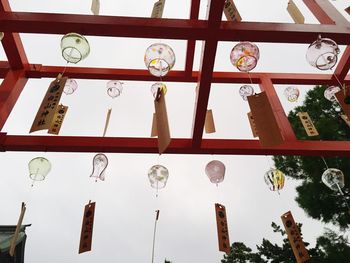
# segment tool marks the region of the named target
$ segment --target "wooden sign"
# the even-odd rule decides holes
[[[95,206],[95,202],[91,203],[91,201],[88,202],[90,203],[86,205],[84,211],[84,215],[82,225],[81,235],[79,249],[79,254],[84,252],[91,251],[92,242],[93,228],[94,220]]]
[[[302,263],[308,261],[310,258],[307,249],[306,249],[301,236],[298,228],[296,224],[290,211],[288,211],[288,212],[282,215],[281,218],[285,228],[290,243],[294,254],[297,261],[297,263]]]
[[[350,116],[350,104],[346,104],[345,101],[345,97],[346,99],[344,92],[344,90],[341,90],[335,94],[336,98],[337,98],[338,102],[346,115],[347,115],[349,119]],[[350,88],[350,87],[344,87],[344,89]]]
[[[30,133],[35,131],[49,129],[51,125],[53,119],[58,107],[60,99],[62,95],[63,91],[67,78],[68,77],[63,77],[62,78],[60,74],[50,85],[43,100],[34,120],[34,121],[30,130]]]
[[[342,114],[341,117],[348,126],[350,127],[350,121],[348,117],[346,115]]]
[[[306,112],[299,112],[297,114],[301,121],[308,136],[318,136],[319,134],[310,117],[308,113]]]
[[[257,137],[258,137],[258,135],[254,120],[253,116],[251,112],[247,113],[247,114],[250,125],[252,133],[254,138]]]
[[[63,106],[65,105],[60,104],[57,109],[57,110],[54,115],[54,117],[51,123],[50,127],[48,131],[49,134],[54,134],[58,135],[63,122],[67,111],[68,111],[68,106]]]
[[[226,0],[224,7],[224,13],[226,17],[227,21],[235,21],[240,22],[242,19],[233,1],[234,0]]]
[[[151,133],[151,137],[156,137],[158,135],[157,130],[157,120],[156,115],[157,114],[153,113],[152,126]]]
[[[21,212],[18,221],[15,231],[15,232],[11,241],[11,243],[9,253],[10,256],[13,257],[15,252],[16,244],[22,224],[26,209],[26,207],[25,203],[22,202],[21,208]]]
[[[207,109],[205,120],[205,131],[208,135],[210,133],[214,133],[216,132],[215,125],[213,117],[213,114],[211,109],[209,109],[208,111]]]
[[[346,8],[345,10],[350,16],[350,6]]]
[[[230,246],[229,235],[227,222],[226,211],[225,206],[217,203],[215,205],[216,214],[217,230],[218,235],[219,251],[226,252],[228,255],[231,251]]]
[[[92,0],[91,9],[92,13],[95,15],[99,15],[100,9],[100,1],[98,0]]]
[[[289,0],[287,8],[287,10],[290,15],[294,21],[295,23],[300,24],[304,24],[305,20],[305,19],[303,15],[299,9],[296,5],[292,0]]]
[[[248,101],[254,121],[260,143],[264,147],[276,146],[283,143],[284,139],[282,135],[273,112],[272,108],[265,92],[260,92],[262,93],[252,95],[247,97]]]
[[[109,124],[110,120],[110,116],[111,116],[112,109],[108,109],[107,115],[106,118],[104,130],[103,135],[103,137],[105,137]]]
[[[162,16],[165,4],[165,0],[160,0],[155,3],[154,4],[152,12],[151,18],[162,18]]]
[[[171,139],[167,113],[165,99],[165,95],[161,89],[158,89],[157,95],[154,101],[155,108],[156,120],[158,139],[158,146],[159,152],[160,154],[164,152],[166,150],[170,143]]]

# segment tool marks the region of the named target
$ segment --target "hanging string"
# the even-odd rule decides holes
[[[329,168],[323,156],[321,156],[321,158],[323,161],[327,169]]]
[[[154,254],[155,246],[156,234],[157,222],[159,218],[159,214],[160,210],[156,210],[155,213],[156,211],[156,216],[154,226],[153,238],[152,251],[152,258],[151,262],[153,263],[154,261]]]
[[[250,74],[250,71],[247,71],[249,79],[250,79],[250,82],[253,86],[253,82]]]

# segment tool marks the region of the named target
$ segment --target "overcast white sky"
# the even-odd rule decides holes
[[[8,152],[0,154],[0,205],[1,209],[0,224],[17,224],[21,201],[28,203],[24,223],[34,224],[27,230],[26,263],[48,262],[52,263],[71,262],[79,263],[102,262],[150,262],[155,209],[161,209],[156,246],[155,262],[162,262],[166,258],[178,263],[196,262],[207,263],[219,262],[224,254],[218,251],[214,203],[219,201],[227,207],[230,242],[241,241],[254,248],[264,237],[279,243],[280,236],[272,232],[270,225],[273,220],[281,225],[280,216],[291,209],[296,221],[304,224],[303,233],[305,241],[314,244],[315,238],[322,233],[324,225],[307,217],[294,201],[296,182],[288,180],[280,195],[269,191],[263,180],[263,175],[273,164],[269,156],[163,155],[159,158],[152,154],[107,154],[110,162],[105,182],[94,183],[90,178],[94,153],[41,153]],[[149,137],[153,110],[153,102],[150,90],[151,82],[124,81],[124,90],[121,96],[113,101],[107,96],[105,86],[108,80],[77,80],[79,88],[72,96],[63,95],[61,102],[70,107],[59,135],[101,136],[108,107],[114,106],[107,136],[124,137]],[[213,84],[208,107],[213,109],[217,133],[203,136],[207,138],[252,138],[246,114],[249,110],[248,105],[238,95],[239,85]],[[144,69],[143,56],[146,47],[160,40],[99,37],[87,36],[91,47],[91,55],[77,66],[85,66]],[[287,45],[259,43],[261,58],[255,71],[292,72],[318,72],[305,62],[306,45]],[[168,83],[167,105],[172,137],[190,138],[192,123],[195,83]],[[30,79],[2,132],[27,135],[51,79]],[[244,21],[293,22],[286,10],[288,0],[235,0]],[[59,49],[61,35],[21,34],[30,63],[40,63],[48,65],[65,65]],[[10,1],[13,11],[25,11],[90,14],[90,0],[80,1],[49,1],[17,0]],[[123,1],[101,0],[101,15],[150,16],[154,1]],[[78,256],[78,250],[83,210],[89,199],[96,201],[96,208],[92,251]],[[39,155],[51,160],[52,170],[46,180],[31,188],[27,165],[30,160]],[[169,169],[170,175],[168,183],[157,198],[148,181],[147,170],[158,161]],[[209,181],[204,172],[205,164],[214,159],[220,160],[226,164],[226,179],[218,188]],[[187,18],[189,14],[190,0],[166,0],[163,18]],[[235,42],[220,42],[214,69],[222,71],[238,71],[230,64],[229,54]],[[172,46],[176,54],[175,70],[184,68],[186,41],[162,40]],[[284,85],[276,85],[277,90],[286,112],[302,103],[302,98],[311,86],[300,86],[301,98],[298,103],[288,103],[283,96]],[[305,16],[307,23],[318,23],[300,0],[295,0]],[[343,10],[350,3],[346,0],[332,2],[349,20],[350,18]],[[198,70],[201,43],[198,41],[194,66]],[[205,18],[206,1],[201,2],[200,18]],[[1,46],[0,60],[6,59]],[[47,133],[37,131],[34,135]]]

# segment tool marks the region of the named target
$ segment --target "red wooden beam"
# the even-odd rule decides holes
[[[248,41],[259,42],[282,43],[311,43],[316,40],[320,33],[323,37],[331,38],[340,45],[346,45],[350,44],[350,40],[349,36],[350,32],[350,28],[347,26],[332,25],[304,24],[282,23],[272,23],[250,22],[246,22],[234,23],[225,21],[221,23],[221,25],[217,38],[222,41],[240,41],[243,39]],[[215,35],[209,35],[209,37],[215,37]]]
[[[195,47],[196,41],[194,40],[189,40],[187,41],[186,58],[185,69],[186,75],[191,75],[193,68],[194,57],[195,51]],[[200,6],[200,0],[192,0],[191,3],[190,18],[191,20],[196,19],[198,19]]]
[[[212,79],[213,72],[216,53],[218,42],[215,38],[210,38],[203,42],[199,75],[198,80],[198,85],[196,91],[195,105],[192,135],[193,142],[193,146],[199,148],[202,140],[204,123],[206,114]],[[208,17],[208,35],[215,31],[219,28],[221,20],[225,0],[211,0],[208,4],[207,19]]]
[[[172,19],[158,19],[131,17],[98,16],[84,15],[80,15],[29,13],[18,12],[4,13],[0,12],[0,28],[6,32],[36,33],[51,34],[65,34],[69,32],[76,32],[86,35],[105,36],[147,38],[178,39],[197,40],[216,39],[223,41],[239,41],[243,39],[258,42],[285,43],[310,43],[316,39],[319,33],[320,35],[331,38],[339,44],[350,44],[350,28],[346,26],[307,24],[277,23],[243,22],[238,23],[226,22],[221,22],[221,27],[216,30],[208,29],[208,23],[204,20]]]
[[[285,141],[289,141],[289,142],[297,140],[295,134],[281,103],[275,90],[272,81],[267,77],[263,76],[261,79],[260,87],[261,91],[265,91],[267,95],[269,101],[272,107],[274,114],[283,137]]]
[[[21,93],[27,81],[24,70],[10,70],[6,75],[3,81],[0,86],[0,130],[2,129],[15,104]]]
[[[14,33],[6,32],[2,41],[1,40],[6,55],[12,69],[22,69],[28,62],[22,42],[18,33]],[[8,0],[0,0],[0,11],[10,12],[11,10]]]
[[[158,79],[150,74],[147,70],[131,69],[98,68],[76,67],[67,67],[65,71],[65,75],[71,78],[82,79],[104,79],[108,80],[113,79],[145,81],[158,81]],[[332,79],[332,74],[318,74],[296,73],[260,73],[252,72],[250,75],[253,83],[259,83],[262,76],[265,76],[271,79],[274,84],[327,85],[337,85],[336,79]],[[39,64],[31,64],[26,71],[26,76],[29,78],[54,78],[65,69],[64,67],[56,66],[43,66]],[[238,72],[213,72],[212,79],[212,83],[247,83],[251,81],[246,73]],[[189,77],[184,71],[176,71],[172,70],[163,79],[164,81],[171,82],[198,82],[199,71],[193,71]],[[346,83],[350,83],[350,75],[345,80]],[[0,74],[2,69],[2,68],[0,66]],[[5,67],[3,70],[7,70]]]
[[[10,68],[10,66],[8,62],[6,61],[0,61],[0,78],[5,78],[6,75]]]
[[[306,5],[321,24],[327,24],[348,25],[349,23],[345,17],[327,0],[303,0]]]
[[[257,140],[237,140],[215,139],[203,139],[201,147],[197,148],[192,147],[192,139],[181,139],[173,138],[171,143],[166,152],[170,154],[213,154],[258,155],[299,155],[322,156],[339,156],[350,157],[350,141],[303,141],[287,142],[276,147],[262,148]],[[0,150],[5,151],[36,151],[59,152],[102,152],[106,153],[110,152],[119,153],[151,153],[158,154],[157,139],[151,138],[126,138],[104,137],[39,136],[29,136],[7,135],[4,133],[0,133]]]

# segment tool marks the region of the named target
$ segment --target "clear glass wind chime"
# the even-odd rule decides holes
[[[175,64],[175,53],[169,45],[162,43],[155,43],[148,47],[146,50],[144,58],[144,62],[151,75],[155,76],[160,78],[160,82],[154,83],[151,87],[151,92],[155,100],[158,100],[158,96],[164,96],[167,91],[167,87],[162,81],[162,77],[166,76],[168,72],[172,69]],[[167,168],[162,165],[158,164],[151,167],[148,172],[148,177],[152,188],[156,188],[156,197],[158,197],[158,191],[166,186],[167,181],[169,176],[169,172]],[[154,263],[154,254],[156,235],[157,222],[158,222],[160,210],[158,208],[156,211],[156,215],[154,227],[151,262]]]
[[[310,44],[306,53],[306,59],[309,64],[314,67],[318,69],[323,71],[330,70],[340,86],[329,86],[324,92],[324,97],[328,100],[332,102],[336,101],[335,94],[341,90],[342,84],[338,78],[331,69],[336,65],[340,51],[340,50],[336,42],[331,39],[327,38],[322,38],[320,34],[315,42]]]
[[[329,168],[324,158],[322,157],[321,157],[326,167],[326,169],[323,173],[321,179],[324,184],[329,188],[334,191],[338,192],[343,198],[345,204],[347,207],[349,215],[350,213],[350,207],[348,202],[346,196],[342,190],[343,187],[344,189],[345,184],[344,175],[342,171],[336,168]]]
[[[249,73],[252,70],[256,67],[260,56],[259,48],[255,44],[250,42],[244,41],[245,42],[240,42],[233,47],[230,54],[230,60],[233,66],[235,66],[239,71],[243,72],[247,72],[251,83],[251,85],[244,85],[239,88],[239,93],[242,99],[246,101],[248,96],[254,95],[254,88],[252,87],[253,83]]]

